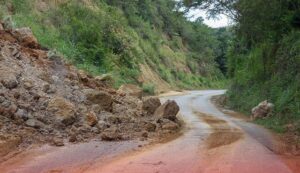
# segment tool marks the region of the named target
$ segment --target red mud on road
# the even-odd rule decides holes
[[[93,161],[71,163],[72,169],[66,167],[58,169],[54,166],[43,169],[43,173],[116,173],[300,173],[299,164],[299,159],[294,158],[285,158],[273,152],[272,147],[274,140],[271,134],[266,130],[243,120],[233,117],[227,116],[218,110],[209,100],[214,95],[222,94],[225,91],[195,91],[183,96],[178,96],[168,97],[168,99],[175,99],[180,106],[182,115],[187,127],[185,133],[177,138],[169,142],[148,147],[135,152],[126,153],[108,160],[99,159],[99,157],[92,158],[89,154],[86,155],[75,155],[81,159],[88,158]],[[111,152],[118,153],[111,149],[101,154],[105,155]],[[87,148],[88,153],[92,153],[95,148]],[[50,164],[55,157],[45,162]],[[28,168],[28,163],[22,165]],[[48,160],[42,157],[36,160],[42,159]],[[64,155],[61,152],[60,156]]]

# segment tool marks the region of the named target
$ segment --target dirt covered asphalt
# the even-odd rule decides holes
[[[140,141],[114,142],[92,142],[67,146],[58,149],[49,147],[28,151],[1,164],[0,169],[8,172],[12,172],[16,173],[21,172],[31,173],[38,172],[49,172],[102,173],[255,173],[295,173],[299,172],[299,158],[280,155],[276,154],[276,142],[272,134],[268,131],[243,119],[226,115],[218,110],[210,101],[211,96],[222,94],[224,91],[207,90],[209,91],[192,91],[182,95],[163,97],[162,100],[172,99],[176,101],[180,107],[180,113],[186,124],[184,134],[168,142],[155,144],[150,146],[140,147],[146,143]]]

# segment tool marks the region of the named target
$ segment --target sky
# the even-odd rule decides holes
[[[218,18],[220,19],[207,19],[207,16],[205,11],[203,10],[191,10],[188,15],[188,17],[191,17],[190,21],[191,19],[192,21],[197,19],[198,17],[202,17],[204,19],[204,23],[209,26],[213,28],[225,27],[226,26],[230,25],[230,20],[227,16],[223,15],[220,15]]]

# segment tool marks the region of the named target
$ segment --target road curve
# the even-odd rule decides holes
[[[273,148],[273,139],[271,134],[266,130],[256,125],[249,123],[244,120],[228,116],[219,111],[210,101],[212,96],[224,93],[224,91],[218,90],[209,90],[205,91],[191,91],[183,95],[163,97],[162,101],[169,99],[176,100],[180,107],[180,115],[186,123],[186,127],[183,135],[170,142],[160,144],[134,152],[125,152],[136,149],[141,143],[137,141],[133,141],[109,143],[96,141],[75,145],[69,145],[61,148],[49,147],[30,150],[0,164],[0,172],[9,173],[297,173],[298,167],[292,172],[279,156],[272,152]]]
[[[175,140],[165,144],[159,145],[149,150],[124,157],[100,166],[96,163],[90,166],[84,173],[276,173],[290,173],[292,172],[277,155],[272,152],[272,135],[266,130],[257,126],[239,119],[227,116],[218,110],[210,101],[211,96],[222,94],[225,91],[215,90],[210,90],[206,91],[192,91],[183,96],[174,96],[163,98],[163,100],[170,99],[176,100],[182,110],[180,112],[188,127],[186,133]]]

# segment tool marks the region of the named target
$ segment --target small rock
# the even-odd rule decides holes
[[[98,122],[98,120],[96,114],[93,112],[89,112],[86,114],[86,118],[85,118],[87,123],[89,126],[93,126],[97,124]]]
[[[110,124],[109,124],[104,121],[99,121],[97,125],[98,129],[102,130],[102,131],[108,128],[110,128]]]
[[[11,89],[16,88],[18,86],[18,82],[15,76],[10,75],[9,74],[6,78],[1,80],[2,83],[6,88]]]
[[[77,139],[76,135],[71,135],[69,139],[69,142],[73,143],[77,141]]]
[[[48,94],[52,94],[56,93],[56,91],[55,87],[49,84],[45,84],[43,87],[43,92],[47,93]]]
[[[6,101],[6,98],[2,96],[0,96],[0,103],[2,103]]]
[[[29,116],[28,118],[28,112],[23,109],[17,109],[19,110],[15,113],[15,117],[18,119],[19,117],[19,119],[28,120]]]
[[[100,130],[96,127],[94,127],[91,129],[92,133],[99,134],[100,132]]]
[[[148,132],[144,132],[146,131],[142,132],[142,135],[141,136],[145,138],[149,137],[148,136]]]
[[[35,119],[28,119],[25,123],[27,126],[35,128],[40,128],[44,126],[45,125],[41,122]]]
[[[59,146],[64,146],[64,142],[62,138],[56,137],[54,138],[53,139],[53,144],[56,146],[61,147]]]
[[[105,130],[103,130],[105,131],[101,133],[101,139],[105,141],[110,141],[121,140],[122,138],[121,134],[120,136],[117,129],[118,128],[112,127],[114,128],[109,128]]]
[[[26,82],[23,84],[25,89],[29,90],[33,88],[33,83],[29,82]]]
[[[84,72],[86,71],[80,70],[78,72],[78,78],[83,82],[88,82],[89,79],[87,74]]]

